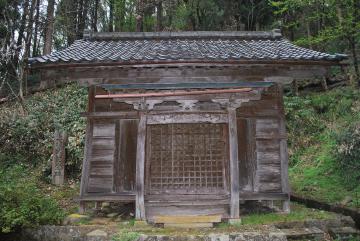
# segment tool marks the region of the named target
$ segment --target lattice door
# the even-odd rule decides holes
[[[227,126],[224,124],[162,124],[160,125],[149,125],[147,129],[147,140],[146,181],[147,193],[206,193],[222,193],[227,192],[227,185],[228,145]]]

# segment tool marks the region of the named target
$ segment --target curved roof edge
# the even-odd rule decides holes
[[[95,32],[87,30],[84,31],[83,38],[87,40],[118,40],[155,39],[200,39],[204,38],[207,39],[218,38],[225,39],[229,38],[244,39],[278,39],[282,38],[281,29],[275,29],[271,31],[194,31],[172,32]]]

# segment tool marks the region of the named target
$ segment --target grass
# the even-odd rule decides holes
[[[246,216],[242,217],[242,225],[260,225],[277,223],[282,222],[303,221],[311,219],[330,219],[335,217],[335,215],[331,213],[323,211],[312,209],[305,208],[304,206],[297,204],[292,204],[291,208],[291,212],[288,214],[275,213],[261,214],[253,214]]]
[[[287,97],[285,104],[287,112],[287,117],[289,137],[289,141],[290,165],[289,174],[292,190],[296,194],[333,204],[340,204],[345,197],[351,197],[352,201],[346,204],[347,207],[360,208],[360,185],[359,174],[350,169],[348,170],[341,170],[335,151],[339,148],[336,140],[336,136],[354,123],[360,122],[360,94],[359,90],[348,87],[335,89],[325,93],[315,93],[301,97]]]
[[[126,233],[141,233],[149,235],[159,235],[180,236],[185,234],[190,235],[205,235],[211,233],[224,233],[248,231],[261,230],[268,230],[272,228],[266,225],[286,222],[311,220],[318,219],[316,220],[332,219],[336,218],[335,214],[324,211],[306,208],[305,206],[296,203],[292,203],[291,206],[292,211],[289,214],[275,213],[260,214],[260,213],[242,216],[242,222],[237,224],[220,223],[216,227],[209,229],[187,229],[165,228],[160,228],[149,225],[138,227],[130,222],[119,223],[119,234]],[[122,239],[116,239],[117,241]]]

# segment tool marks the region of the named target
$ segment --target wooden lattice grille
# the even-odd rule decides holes
[[[147,185],[148,191],[159,192],[169,191],[204,193],[219,191],[225,191],[226,187],[226,175],[228,159],[228,147],[227,126],[224,124],[163,124],[159,125],[150,125],[147,129]]]

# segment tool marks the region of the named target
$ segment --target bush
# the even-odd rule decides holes
[[[75,84],[71,84],[60,89],[50,90],[30,96],[24,101],[24,106],[26,114],[22,113],[22,107],[17,103],[10,103],[0,108],[0,153],[6,153],[7,157],[0,157],[0,161],[6,162],[9,165],[22,163],[29,164],[34,166],[45,163],[50,157],[52,153],[53,136],[56,128],[65,130],[69,137],[67,148],[66,166],[67,172],[74,175],[78,174],[82,163],[85,128],[85,119],[80,117],[80,113],[86,110],[86,106],[87,92],[85,88],[81,88]]]
[[[21,228],[47,224],[58,224],[63,219],[64,215],[63,211],[58,206],[56,202],[50,198],[42,194],[36,186],[35,179],[26,167],[16,165],[14,167],[0,168],[0,233],[6,233],[15,231]]]
[[[351,182],[355,181],[355,186],[356,182],[360,185],[360,122],[357,122],[346,129],[337,134],[336,138],[338,149],[337,147],[336,154],[338,163],[341,169],[347,173],[346,177],[351,180]]]

